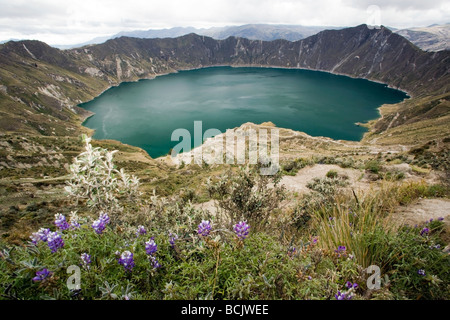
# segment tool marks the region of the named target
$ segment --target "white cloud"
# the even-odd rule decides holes
[[[42,40],[52,44],[71,44],[86,41],[98,36],[111,35],[121,31],[127,31],[139,29],[155,29],[179,26],[207,27],[255,23],[294,24],[332,26],[353,26],[367,22],[368,15],[366,10],[369,5],[379,5],[381,12],[381,23],[388,26],[399,27],[424,26],[434,23],[450,23],[450,6],[446,0],[400,0],[394,1],[378,0],[247,0],[119,0],[0,0],[0,39],[19,38],[30,38]]]

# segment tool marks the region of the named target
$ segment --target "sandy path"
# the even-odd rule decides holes
[[[450,226],[450,199],[420,199],[419,201],[413,204],[403,207],[399,207],[398,211],[394,215],[394,217],[398,218],[399,223],[404,224],[412,225],[413,226],[417,224],[419,225],[431,219],[437,219],[441,217],[443,218],[446,225]]]
[[[290,191],[301,193],[308,193],[312,191],[306,187],[309,182],[315,178],[324,178],[329,171],[333,170],[337,171],[339,175],[344,175],[348,176],[349,187],[355,189],[355,191],[361,189],[367,189],[371,186],[369,184],[362,176],[364,172],[356,169],[350,169],[348,168],[344,169],[336,165],[316,164],[318,165],[310,166],[306,167],[298,171],[298,173],[294,176],[283,176],[283,177],[280,183],[283,185]]]

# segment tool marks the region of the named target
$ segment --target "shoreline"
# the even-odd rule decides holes
[[[82,107],[83,105],[92,101],[100,96],[107,91],[113,88],[118,87],[122,84],[127,83],[136,83],[140,81],[153,80],[159,77],[174,74],[185,71],[192,71],[211,68],[229,67],[232,68],[262,68],[271,69],[294,70],[302,70],[314,72],[321,72],[337,76],[342,76],[354,79],[364,80],[384,85],[391,89],[403,92],[407,97],[403,100],[393,105],[409,100],[413,98],[412,94],[404,89],[394,87],[381,81],[369,79],[365,77],[359,77],[346,74],[333,72],[325,70],[296,67],[290,67],[270,65],[240,64],[219,64],[215,65],[175,69],[172,71],[156,74],[150,77],[145,77],[133,80],[122,81],[116,84],[112,85],[105,89],[99,94],[93,98],[76,106],[83,109],[91,114],[83,119],[80,125],[87,129],[91,130],[92,132],[91,138],[94,138],[95,130],[84,126],[84,123],[90,118],[96,114]],[[348,140],[348,142],[354,142],[361,143],[370,131],[370,127],[369,123],[379,120],[383,118],[381,111],[381,109],[386,103],[376,108],[379,116],[376,118],[368,120],[365,122],[357,122],[353,124],[367,130],[359,140]],[[151,157],[148,152],[141,148],[145,153],[153,159],[158,159],[162,157],[155,158]],[[347,142],[346,141],[341,139],[337,140],[330,137],[325,137],[337,141]],[[301,132],[305,134],[310,135],[304,132]],[[323,137],[322,135],[317,137]],[[104,140],[103,138],[98,140]]]

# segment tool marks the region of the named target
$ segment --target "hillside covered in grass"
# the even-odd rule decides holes
[[[41,206],[27,207],[21,220],[32,222],[25,234],[11,235],[1,242],[0,277],[3,287],[3,299],[287,299],[447,299],[449,295],[448,244],[450,239],[448,216],[425,220],[415,225],[403,223],[397,210],[424,198],[439,198],[445,202],[449,194],[448,186],[438,182],[430,184],[423,179],[414,179],[414,175],[386,164],[396,159],[357,160],[353,157],[341,158],[305,158],[285,161],[280,172],[274,176],[260,176],[259,166],[227,167],[205,167],[197,174],[193,172],[195,165],[181,167],[169,173],[168,181],[174,187],[164,191],[169,196],[159,196],[148,191],[148,185],[114,164],[114,153],[102,148],[92,146],[89,139],[84,140],[84,150],[71,165],[60,200],[65,203],[64,208],[53,202],[57,212],[54,216],[46,215]],[[283,180],[325,163],[336,163],[338,168],[307,182],[308,193],[292,192]],[[346,170],[358,170],[359,166],[363,176],[360,181],[370,179],[369,190],[353,189],[352,178],[345,175]],[[67,269],[72,266],[80,267],[79,287],[67,288]],[[378,287],[371,286],[369,266],[376,266],[382,274]],[[183,188],[177,188],[176,176],[185,174],[197,176],[193,186],[186,185],[189,179],[182,179]],[[212,201],[216,210],[204,210],[200,204]],[[153,190],[163,191],[157,184]],[[424,170],[414,169],[422,175]]]

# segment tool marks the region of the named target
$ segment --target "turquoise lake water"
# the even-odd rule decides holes
[[[123,83],[108,90],[95,99],[80,106],[96,114],[85,121],[84,126],[96,130],[94,139],[112,139],[143,148],[154,158],[165,155],[179,142],[170,140],[174,129],[183,128],[189,130],[193,140],[194,121],[203,121],[203,132],[214,127],[224,133],[229,128],[237,127],[246,122],[260,123],[270,121],[278,127],[287,128],[305,132],[313,136],[325,136],[330,138],[356,141],[361,139],[366,129],[355,125],[356,122],[364,122],[380,117],[377,108],[383,104],[397,103],[408,97],[405,93],[374,82],[321,72],[295,69],[211,67],[161,76],[151,80]]]

